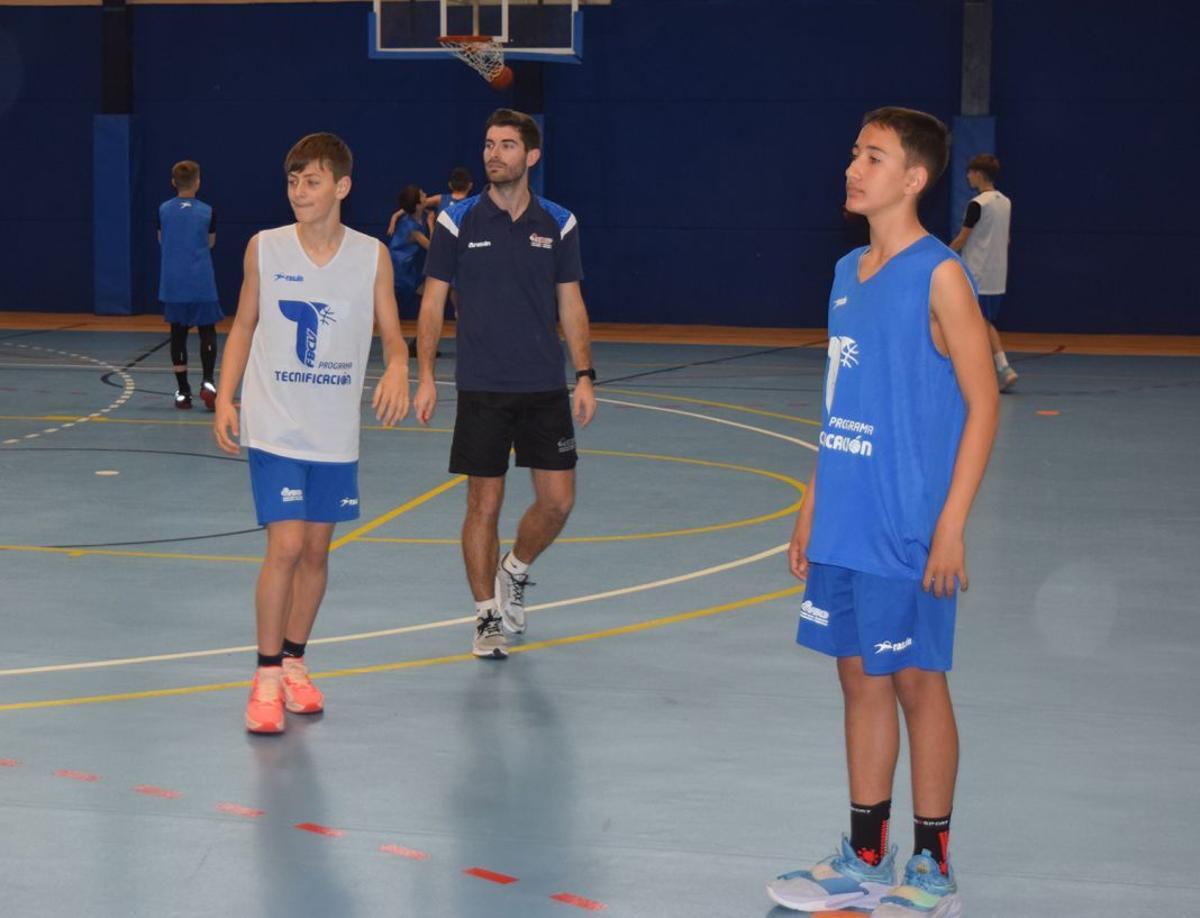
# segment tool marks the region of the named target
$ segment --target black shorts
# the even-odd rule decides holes
[[[457,412],[449,468],[450,473],[482,477],[497,477],[505,475],[509,466],[509,451],[515,447],[517,466],[546,470],[571,470],[577,465],[577,455],[568,391],[564,388],[545,392],[517,393],[470,391],[458,391]]]

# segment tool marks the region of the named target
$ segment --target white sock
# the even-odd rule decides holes
[[[502,562],[504,569],[514,576],[520,576],[527,573],[530,565],[520,561],[510,550],[505,556]]]
[[[495,613],[497,612],[496,600],[494,598],[481,601],[475,602],[476,612],[476,618],[485,618],[488,612]]]
[[[999,371],[1005,369],[1009,364],[1006,354],[1001,350],[993,355],[996,368]]]

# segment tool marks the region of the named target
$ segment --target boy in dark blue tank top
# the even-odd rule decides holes
[[[957,732],[946,676],[951,664],[957,589],[967,590],[964,533],[968,512],[982,479],[996,430],[999,400],[987,336],[971,278],[955,254],[923,229],[917,214],[918,199],[940,178],[949,155],[946,126],[929,114],[901,108],[884,108],[866,114],[845,173],[847,211],[867,217],[871,242],[838,261],[829,303],[829,341],[819,453],[791,539],[788,562],[794,575],[806,581],[797,642],[836,658],[844,700],[852,830],[834,855],[812,868],[785,873],[767,886],[772,900],[796,911],[860,908],[879,918],[956,918],[963,910],[947,851],[958,754]],[[898,705],[904,714],[912,760],[915,849],[897,886],[894,847],[887,846],[892,786],[899,749]]]
[[[218,299],[211,253],[216,237],[215,215],[211,206],[199,200],[200,170],[196,161],[184,160],[173,165],[171,182],[178,196],[161,204],[158,211],[158,237],[161,248],[159,297],[164,309],[164,317],[171,327],[171,357],[177,385],[174,401],[176,409],[190,409],[192,405],[187,363],[187,339],[189,327],[196,326],[198,330],[202,368],[201,398],[209,411],[214,410],[216,391],[214,376],[217,350],[215,325],[224,318]]]

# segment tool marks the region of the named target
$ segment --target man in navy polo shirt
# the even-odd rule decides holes
[[[569,210],[530,193],[527,173],[541,158],[541,131],[531,116],[500,108],[487,120],[483,156],[489,184],[483,193],[450,204],[438,215],[426,261],[426,280],[418,324],[419,384],[413,406],[420,422],[428,425],[436,409],[435,358],[451,282],[457,291],[457,410],[449,472],[468,476],[467,512],[461,536],[468,582],[476,604],[476,627],[472,650],[478,658],[507,658],[506,630],[517,635],[525,631],[524,593],[529,567],[560,533],[574,504],[576,452],[570,398],[565,384],[563,354],[556,327],[560,324],[576,371],[574,417],[582,428],[591,421],[596,405],[587,313],[579,286],[582,275],[577,222]],[[519,467],[530,467],[535,499],[521,519],[512,549],[500,560],[498,525],[511,449]]]

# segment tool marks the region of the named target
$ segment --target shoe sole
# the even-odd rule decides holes
[[[275,734],[280,734],[284,732],[284,724],[262,724],[246,719],[245,724],[246,730],[251,733],[268,735]]]
[[[190,402],[184,403],[176,402],[175,405],[176,409],[181,410],[191,410],[193,407]]]
[[[291,703],[285,702],[285,707],[288,712],[303,715],[309,715],[323,712],[324,709],[323,704],[316,707],[297,705]]]
[[[919,914],[925,918],[962,918],[963,913],[963,903],[959,894],[955,893],[943,898],[932,911],[920,911],[889,903],[878,907],[893,910],[898,910],[907,916]]]
[[[206,390],[201,390],[201,399],[209,412],[215,411],[215,403],[216,395]]]
[[[872,893],[865,895],[852,895],[832,896],[817,900],[808,900],[802,903],[784,901],[768,884],[767,893],[770,899],[778,905],[789,910],[811,913],[826,912],[834,912],[846,909],[851,909],[866,914],[871,912],[880,905],[880,901],[891,888],[880,886]],[[866,884],[871,887],[876,884]]]
[[[493,648],[492,650],[486,651],[480,651],[472,649],[473,655],[480,659],[507,659],[508,655],[507,651],[500,648]]]

